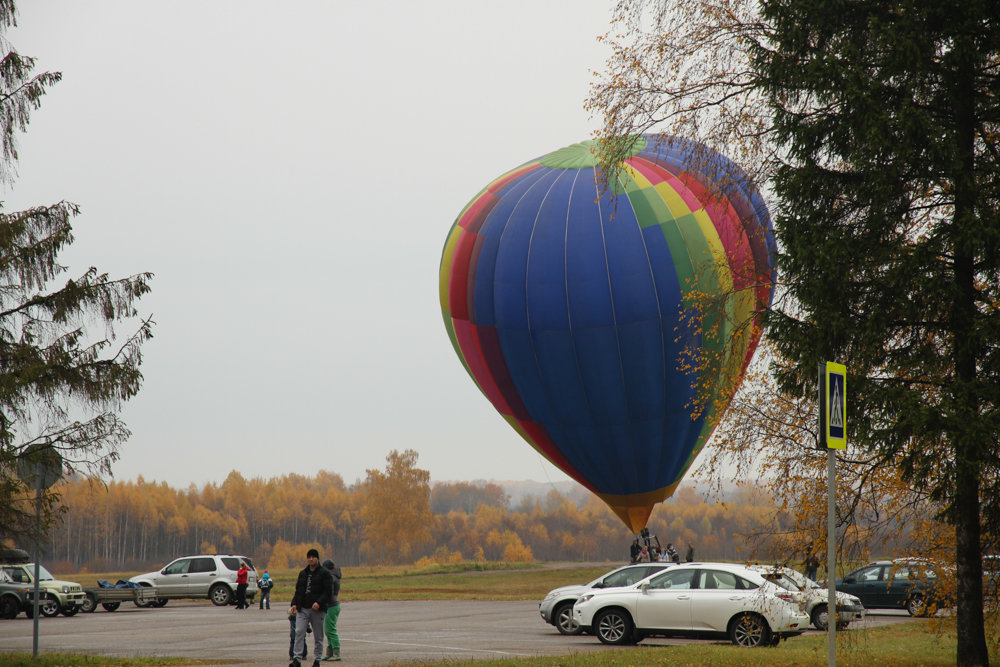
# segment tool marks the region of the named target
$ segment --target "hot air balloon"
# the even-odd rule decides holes
[[[756,314],[771,301],[773,233],[764,201],[744,171],[725,157],[699,143],[674,137],[646,135],[632,138],[629,156],[615,173],[603,181],[593,142],[587,141],[558,150],[506,172],[477,194],[459,214],[446,240],[440,266],[440,300],[447,332],[470,377],[517,433],[549,461],[604,500],[635,534],[644,527],[655,504],[669,498],[718,423],[755,349],[762,330]]]

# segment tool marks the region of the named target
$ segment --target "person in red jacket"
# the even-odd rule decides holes
[[[248,605],[246,599],[246,592],[248,585],[248,575],[249,569],[245,561],[241,561],[239,570],[237,572],[236,608],[237,609],[248,609]]]

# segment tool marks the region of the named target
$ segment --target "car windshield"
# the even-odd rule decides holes
[[[39,579],[41,581],[50,580],[54,580],[53,576],[44,566],[38,565]],[[33,575],[35,566],[36,565],[32,563],[28,563],[26,566],[29,572]]]

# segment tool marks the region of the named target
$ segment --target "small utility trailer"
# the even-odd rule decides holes
[[[167,600],[158,600],[158,591],[155,587],[140,586],[130,587],[108,586],[99,587],[84,589],[85,595],[81,611],[86,612],[93,612],[99,604],[107,611],[112,612],[118,609],[123,601],[133,601],[138,607],[163,606]]]

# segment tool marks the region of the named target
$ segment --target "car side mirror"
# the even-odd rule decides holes
[[[647,593],[650,587],[648,582],[645,582],[640,585],[640,591],[643,593]]]
[[[604,588],[605,586],[606,585],[602,582],[597,582],[599,583],[594,584],[593,588],[600,589]]]
[[[166,575],[167,574],[166,569],[165,567],[164,569],[160,571],[160,574]]]
[[[843,581],[843,583],[846,583],[851,584],[856,582],[855,578],[853,577],[846,577]]]

